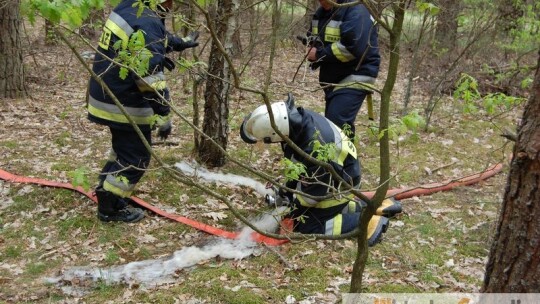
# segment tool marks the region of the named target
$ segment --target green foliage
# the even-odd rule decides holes
[[[72,29],[76,28],[82,25],[83,21],[88,17],[92,9],[102,9],[105,4],[104,0],[73,0],[69,1],[65,0],[58,0],[54,1],[44,0],[24,0],[21,4],[21,10],[28,18],[31,23],[35,23],[35,16],[39,15],[54,24],[64,23],[67,26]]]
[[[68,173],[68,175],[71,179],[71,184],[75,187],[81,186],[87,192],[90,188],[90,183],[88,177],[89,169],[84,167],[80,167],[75,170]]]
[[[301,163],[296,163],[286,158],[282,158],[281,163],[284,167],[284,173],[286,181],[297,180],[301,177],[300,176],[307,173],[305,165]]]
[[[426,123],[424,117],[419,114],[417,110],[414,110],[391,124],[388,129],[380,131],[377,123],[373,122],[368,126],[368,135],[371,137],[376,137],[379,141],[387,132],[390,140],[396,140],[400,136],[404,135],[411,130],[415,135],[419,129],[424,127]]]
[[[144,77],[148,72],[150,59],[152,58],[152,54],[145,46],[145,37],[143,31],[138,30],[131,35],[127,44],[124,40],[119,40],[113,45],[114,49],[118,51],[117,61],[125,66],[120,67],[120,78],[125,79],[129,73],[129,69],[133,69],[139,76]]]
[[[335,143],[322,144],[319,140],[316,139],[312,141],[313,149],[312,156],[321,161],[326,162],[333,160],[336,154],[337,149]]]
[[[527,89],[531,87],[533,82],[534,81],[532,77],[527,77],[521,81],[520,86],[523,89]]]
[[[457,83],[457,87],[453,94],[453,98],[463,101],[463,113],[476,113],[479,109],[480,105],[489,115],[495,114],[497,109],[502,108],[508,110],[514,106],[524,102],[525,98],[510,96],[503,93],[490,93],[483,97],[478,90],[478,83],[475,78],[467,74],[463,74]]]
[[[205,62],[201,61],[186,59],[188,58],[181,57],[180,59],[176,61],[179,73],[180,72],[187,72],[185,71],[198,67],[196,66],[201,66],[201,68],[205,70],[209,67],[208,66]]]
[[[344,124],[342,128],[342,132],[347,136],[350,138],[353,138],[353,142],[356,143],[358,142],[358,138],[355,133],[354,135],[351,127],[349,124]],[[354,139],[353,137],[354,136]]]
[[[509,96],[502,93],[492,93],[487,95],[483,99],[483,106],[488,114],[495,114],[497,109],[501,107],[505,108],[507,110],[519,104],[524,103],[527,99],[520,97]]]
[[[437,15],[440,11],[440,8],[434,4],[432,3],[421,1],[416,1],[416,8],[421,12],[429,14],[429,15],[433,16]]]
[[[540,43],[540,2],[536,1],[532,3],[524,3],[525,1],[516,1],[516,7],[519,7],[523,11],[523,15],[516,20],[516,27],[510,30],[510,34],[512,39],[511,43],[504,46],[509,50],[521,53],[536,49]]]
[[[150,9],[155,11],[157,9],[158,1],[156,0],[139,0],[134,3],[133,3],[132,7],[136,7],[138,8],[137,13],[137,17],[139,17],[143,14],[142,13],[146,7],[149,7]]]

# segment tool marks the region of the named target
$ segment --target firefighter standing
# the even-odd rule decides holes
[[[365,6],[361,4],[351,6],[335,7],[326,0],[319,0],[320,6],[314,14],[308,36],[310,43],[308,49],[307,58],[311,63],[312,70],[320,67],[319,76],[319,81],[324,90],[326,103],[325,110],[325,116],[342,129],[346,125],[350,126],[351,131],[349,137],[354,138],[356,116],[369,90],[365,85],[370,85],[374,84],[379,71],[380,59],[378,44],[378,35],[374,20]],[[348,0],[335,0],[339,5],[352,1]]]
[[[167,32],[162,14],[172,7],[172,0],[158,0],[157,8],[151,9],[149,2],[143,2],[145,6],[139,15],[135,0],[123,0],[111,13],[104,26],[93,66],[93,70],[111,90],[140,129],[147,141],[151,144],[151,130],[158,127],[158,137],[167,138],[171,132],[170,108],[167,102],[163,102],[161,97],[169,101],[169,92],[165,81],[164,67],[173,68],[172,61],[166,58],[165,54],[171,51],[179,51],[197,46],[197,33],[184,38],[179,38]],[[136,222],[144,217],[143,210],[128,205],[129,197],[149,165],[151,155],[128,120],[97,81],[91,77],[89,85],[88,108],[88,118],[93,122],[109,127],[112,138],[112,151],[100,175],[100,182],[95,192],[98,200],[98,218],[102,221]],[[148,70],[145,75],[136,75],[130,71],[126,78],[119,77],[120,68],[109,60],[117,57],[119,44],[126,46],[131,36],[136,32],[144,34],[145,46],[151,53]]]
[[[298,194],[282,193],[283,197],[287,195],[292,203],[289,216],[294,219],[294,231],[307,234],[315,234],[338,235],[352,231],[359,225],[359,221],[361,209],[359,204],[354,200],[354,196],[340,181],[333,179],[330,173],[324,168],[314,164],[304,158],[284,141],[274,130],[270,123],[270,114],[265,104],[256,109],[243,121],[240,131],[241,136],[244,141],[251,144],[261,141],[265,143],[280,143],[285,157],[293,161],[302,163],[305,167],[305,172],[299,179],[288,182],[287,187],[309,195],[310,197]],[[331,121],[319,114],[300,107],[296,108],[290,94],[289,99],[285,102],[272,103],[273,115],[277,129],[294,143],[304,152],[315,157],[314,146],[317,140],[321,145],[332,144],[335,149],[328,162],[349,185],[359,189],[361,174],[356,149],[349,137]],[[379,241],[388,224],[388,218],[380,215],[385,214],[391,209],[391,215],[402,211],[399,204],[394,201],[390,201],[377,210],[378,215],[374,215],[368,226],[368,244],[373,245]]]

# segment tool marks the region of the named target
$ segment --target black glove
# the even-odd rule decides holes
[[[191,40],[196,41],[197,41],[200,34],[198,31],[194,31],[190,33],[189,32],[188,37],[191,37]]]
[[[165,57],[163,64],[166,69],[170,71],[174,70],[175,66],[175,62],[171,59],[167,57]]]
[[[307,46],[308,42],[308,37],[301,35],[297,35],[296,38],[297,39],[305,46]]]
[[[164,140],[168,138],[168,137],[171,133],[172,129],[172,125],[170,120],[168,120],[158,128],[158,132],[157,134],[160,139]]]
[[[187,36],[183,38],[182,39],[184,43],[185,48],[191,48],[196,47],[200,44],[199,43],[197,40],[199,36],[199,32],[197,31],[196,31],[189,33],[188,36]]]

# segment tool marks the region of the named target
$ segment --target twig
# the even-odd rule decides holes
[[[56,249],[45,253],[38,257],[38,260],[40,260],[51,255],[52,255],[58,251]]]
[[[452,161],[451,163],[440,166],[432,170],[431,169],[431,173],[434,173],[440,170],[451,166],[455,164],[456,162],[457,161]]]
[[[517,134],[513,131],[509,129],[505,128],[500,135],[501,136],[511,141],[516,142],[517,142]]]
[[[276,255],[280,260],[286,267],[291,269],[295,269],[296,267],[287,261],[284,256],[272,247],[267,245],[263,243],[266,249],[267,249]]]

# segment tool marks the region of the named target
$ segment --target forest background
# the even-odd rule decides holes
[[[368,121],[365,105],[357,119],[358,144],[363,171],[362,191],[374,190],[380,185],[380,134],[388,136],[390,152],[390,188],[420,187],[430,183],[456,180],[502,163],[503,171],[476,185],[403,200],[404,213],[393,219],[382,243],[371,249],[363,277],[363,292],[476,292],[481,289],[490,247],[495,234],[516,130],[533,82],[539,42],[539,4],[535,1],[469,1],[412,2],[408,1],[372,2],[375,15],[392,27],[400,9],[404,12],[398,45],[385,27],[380,27],[380,43],[383,66],[376,86],[383,88],[389,79],[396,78],[390,97],[388,132],[380,132],[378,122]],[[9,302],[33,301],[48,302],[172,302],[272,303],[276,302],[333,303],[348,290],[358,249],[354,240],[300,240],[277,247],[263,246],[251,257],[232,261],[214,257],[177,272],[174,282],[146,288],[131,284],[108,284],[75,280],[62,283],[85,291],[71,295],[55,285],[43,281],[75,266],[105,267],[165,257],[184,247],[201,246],[215,240],[210,236],[149,212],[143,223],[103,225],[95,217],[95,206],[88,198],[67,190],[0,182],[0,282],[0,299]],[[295,37],[304,33],[315,3],[283,2],[238,3],[228,30],[212,32],[212,22],[226,3],[176,3],[175,15],[168,20],[171,29],[182,35],[193,29],[201,31],[200,48],[180,55],[177,69],[168,74],[174,105],[188,121],[176,117],[172,137],[166,142],[157,142],[153,150],[167,166],[204,157],[205,139],[194,131],[193,124],[208,133],[218,130],[228,155],[206,160],[213,169],[263,180],[230,159],[275,177],[283,174],[279,146],[247,145],[238,137],[238,127],[244,116],[267,99],[282,100],[292,91],[298,105],[320,111],[324,108],[323,95],[317,82],[317,72],[310,72],[304,59],[305,48]],[[12,97],[7,89],[0,105],[3,129],[0,141],[0,168],[16,174],[67,182],[80,178],[84,186],[93,186],[109,147],[108,131],[87,121],[84,101],[89,74],[78,59],[88,64],[103,23],[113,4],[107,3],[84,18],[70,11],[70,6],[34,10],[36,2],[10,1],[0,6],[4,21],[16,16],[22,21],[18,34],[24,86]],[[241,224],[229,207],[250,218],[268,211],[261,196],[252,189],[220,183],[209,186],[228,201],[230,206],[205,192],[170,178],[163,165],[154,161],[137,190],[137,196],[163,209],[225,229],[238,230]],[[219,60],[238,74],[209,77],[223,71],[212,73],[216,33],[223,33],[225,56]],[[207,93],[212,80],[229,78],[225,96],[215,106]],[[221,109],[227,108],[225,120],[208,118],[206,109]],[[381,96],[374,93],[376,110],[382,103]],[[398,66],[391,66],[391,57],[399,54]],[[12,36],[3,25],[2,38]],[[77,15],[84,23],[77,27]],[[196,184],[205,182],[189,177]]]

